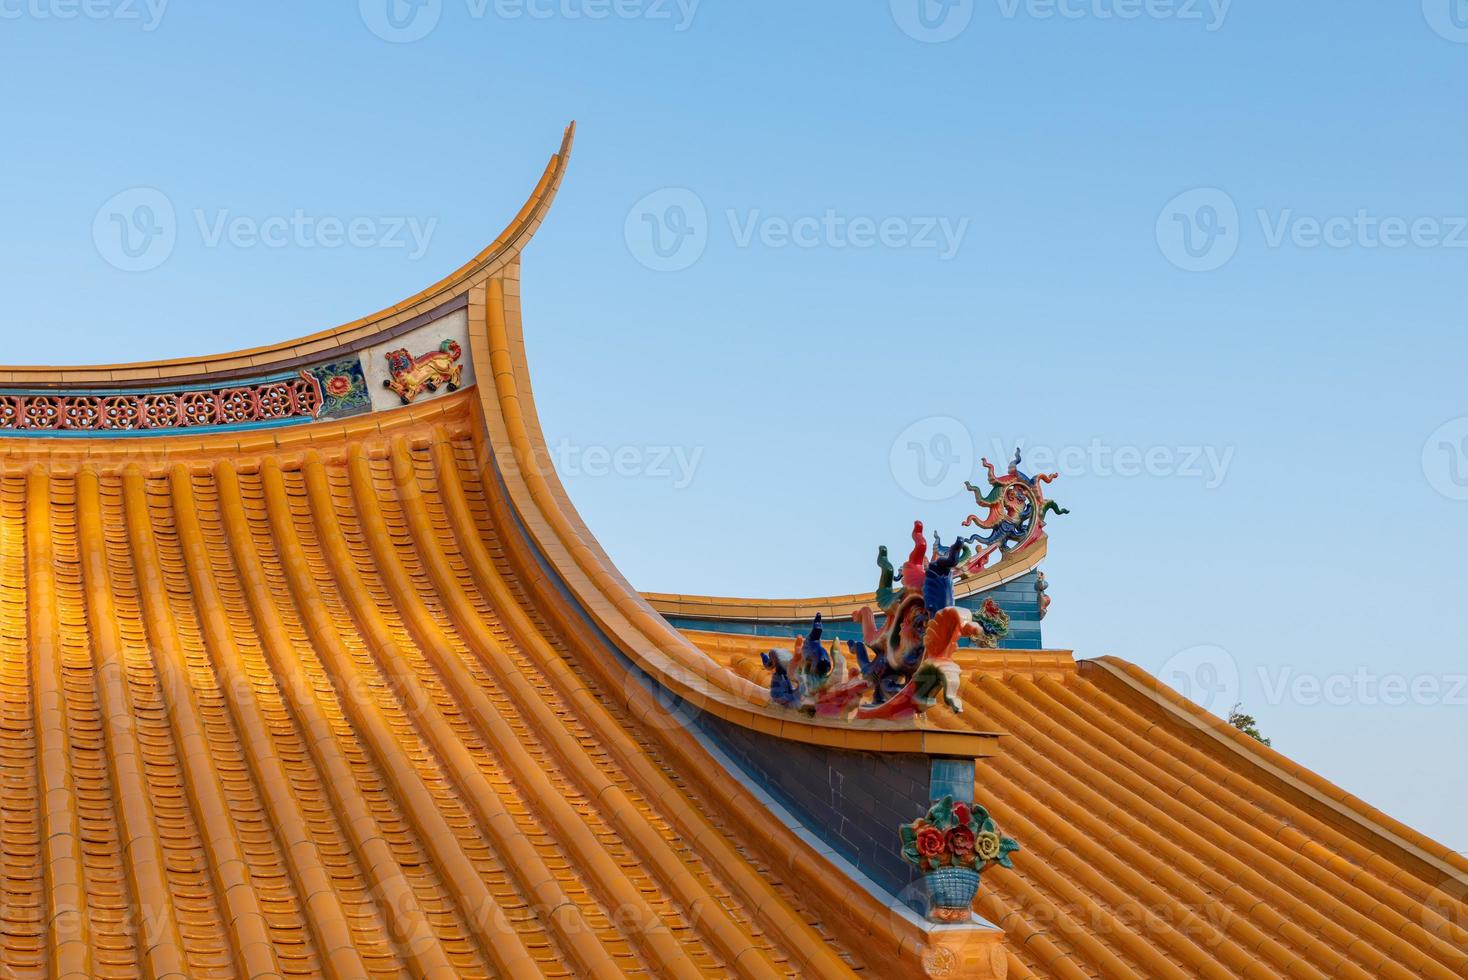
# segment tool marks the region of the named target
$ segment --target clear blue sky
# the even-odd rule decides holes
[[[640,588],[773,596],[870,588],[876,544],[899,544],[916,516],[948,533],[968,511],[959,495],[931,501],[911,445],[923,447],[928,476],[959,490],[971,447],[992,458],[1017,440],[1061,464],[1053,495],[1074,512],[1052,522],[1050,642],[1086,656],[1113,654],[1202,686],[1199,700],[1242,699],[1280,750],[1457,849],[1468,845],[1465,547],[1468,543],[1468,197],[1464,85],[1468,78],[1468,5],[1452,2],[994,0],[927,7],[885,1],[439,0],[389,11],[380,0],[333,4],[0,0],[0,276],[7,304],[2,362],[94,362],[211,352],[288,338],[378,309],[455,268],[498,231],[524,198],[569,118],[581,121],[577,154],[556,211],[526,259],[524,304],[540,409],[578,507]],[[174,234],[162,253],[121,253],[107,201],[171,208]],[[331,230],[359,218],[354,245]],[[620,473],[596,454],[622,449]]]

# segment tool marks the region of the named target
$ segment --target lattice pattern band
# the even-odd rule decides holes
[[[305,371],[298,377],[212,390],[101,394],[0,394],[0,430],[78,430],[117,431],[168,429],[238,425],[316,416],[323,405],[321,382]]]

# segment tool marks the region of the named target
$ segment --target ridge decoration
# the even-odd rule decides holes
[[[966,483],[988,515],[970,515],[964,524],[982,529],[967,537],[959,536],[946,546],[935,532],[930,559],[922,520],[913,522],[912,547],[900,570],[893,566],[886,545],[879,548],[876,562],[881,575],[874,596],[882,618],[865,605],[852,615],[863,638],[846,642],[847,651],[855,658],[855,670],[839,649],[839,641],[823,644],[823,616],[817,613],[806,636],[796,637],[789,651],[769,650],[761,655],[762,666],[770,672],[769,692],[772,703],[814,716],[855,719],[905,720],[933,709],[940,701],[953,712],[961,712],[961,671],[953,656],[961,642],[994,649],[1010,630],[1010,616],[990,597],[975,610],[955,603],[955,583],[983,569],[995,552],[1005,555],[1031,548],[1044,537],[1046,515],[1069,512],[1044,496],[1043,484],[1053,482],[1059,474],[1041,474],[1031,477],[1019,470],[1019,450],[1002,477],[983,459],[991,488],[985,493]],[[1042,585],[1036,584],[1041,612],[1049,605]]]
[[[406,348],[400,348],[384,354],[390,377],[383,380],[383,387],[396,393],[404,405],[411,404],[422,391],[436,392],[441,385],[451,392],[458,390],[465,366],[460,361],[463,352],[460,344],[451,338],[442,342],[438,349],[415,357],[411,356]]]

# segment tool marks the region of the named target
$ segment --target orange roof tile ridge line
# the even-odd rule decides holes
[[[1110,674],[1140,696],[1209,737],[1221,746],[1341,816],[1396,845],[1416,858],[1448,876],[1461,879],[1468,874],[1468,860],[1366,804],[1361,804],[1369,814],[1347,803],[1356,799],[1323,778],[1272,749],[1234,730],[1224,721],[1185,699],[1131,663],[1111,656],[1080,661]],[[1326,786],[1341,792],[1337,799],[1319,787]],[[1422,844],[1432,844],[1440,852],[1436,854]]]
[[[616,723],[581,675],[554,650],[510,591],[509,577],[494,565],[480,536],[459,531],[460,552],[478,586],[488,592],[510,633],[545,670],[552,687],[573,693],[579,711],[597,730],[617,732]],[[738,865],[739,857],[679,793],[673,776],[650,762],[631,738],[608,738],[603,747],[621,762],[620,768],[670,808],[670,822],[682,830],[687,839],[705,841],[726,866]],[[803,920],[789,915],[778,900],[777,893],[761,875],[739,874],[733,884],[745,894],[747,902],[806,962],[844,976],[846,972],[815,932]],[[442,498],[457,530],[474,526],[462,480],[449,442],[436,440],[430,448]],[[594,764],[588,774],[601,785],[595,793],[613,804],[612,813],[620,831],[640,850],[650,849],[646,822],[639,820],[616,783],[598,779]],[[672,886],[690,898],[689,907],[707,909],[702,921],[715,929],[714,941],[722,945],[722,915],[675,866],[669,866]],[[567,741],[552,739],[551,745],[573,764],[585,769],[589,761]],[[540,699],[527,689],[522,699],[535,714],[547,713]],[[741,971],[751,970],[751,949],[730,954]],[[422,519],[421,495],[409,492],[409,517]],[[677,754],[690,752],[688,740],[676,739],[667,748]],[[508,674],[519,687],[526,685],[523,673]],[[655,863],[667,861],[666,852],[649,855]],[[610,670],[605,663],[593,662],[593,671]],[[695,765],[689,772],[705,771]],[[430,575],[442,574],[430,567]]]
[[[841,933],[841,940],[863,944],[891,942],[873,957],[883,962],[899,951],[911,956],[916,933],[903,935],[882,906],[866,890],[850,890],[842,873],[780,821],[770,821],[769,814],[741,782],[728,780],[698,740],[678,737],[664,739],[661,726],[652,721],[652,734],[681,763],[679,779],[691,779],[722,805],[775,866],[784,866],[811,891],[801,898],[856,927],[856,933]],[[470,533],[462,539],[473,576],[490,589],[511,630],[530,651],[545,650],[544,663],[557,685],[563,684],[576,693],[577,706],[590,718],[608,718],[591,685],[551,648],[529,620],[526,609],[534,608],[549,619],[555,611],[537,604],[532,593],[521,606],[508,592],[509,576],[497,569],[485,553],[485,543]],[[829,945],[815,937],[811,926],[788,912],[762,874],[740,874],[734,881],[751,908],[788,942],[787,951],[801,958],[812,976],[851,976],[851,971]],[[733,864],[742,860],[722,835],[713,832],[705,816],[679,792],[666,771],[649,762],[632,739],[609,739],[604,745],[626,771],[653,784],[655,796],[673,811],[668,815],[686,836],[721,852],[723,861]],[[450,459],[454,447],[438,440],[432,448],[448,509],[458,515],[454,527],[468,527],[468,512],[460,472]],[[600,648],[584,623],[570,618],[557,626],[593,651],[588,667],[606,682],[620,668],[594,653]],[[626,704],[632,715],[645,721],[649,697],[639,685]],[[501,503],[500,495],[486,493],[486,503]]]
[[[558,795],[469,674],[468,670],[445,651],[422,604],[402,603],[407,632],[443,674],[444,682],[465,705],[485,740],[496,747],[517,779],[533,788],[540,779],[538,795],[553,827],[607,894],[608,903],[638,910],[641,922],[660,922],[608,855],[598,848],[568,802]],[[514,858],[511,871],[522,880],[522,889],[550,910],[551,924],[587,976],[616,976],[611,957],[523,834],[498,835],[495,843]],[[354,501],[377,560],[377,568],[397,596],[410,596],[415,592],[407,575],[383,549],[391,546],[378,500],[369,492],[370,474],[359,445],[347,449],[347,464]],[[511,816],[494,787],[483,777],[466,753],[456,751],[449,725],[417,681],[407,677],[403,682],[415,703],[423,704],[429,730],[443,730],[441,752],[453,762],[455,754],[462,758],[461,782],[475,786],[480,819],[492,832]],[[328,559],[338,567],[337,578],[355,577],[332,514],[325,474],[319,455],[311,453],[305,467],[307,491],[319,520],[327,523]],[[650,958],[673,976],[687,969],[687,958],[665,927],[637,930],[636,939]],[[377,607],[348,589],[348,605],[358,607],[365,633],[384,649],[392,647]],[[430,527],[422,521],[413,528],[424,542],[432,540]],[[441,558],[430,549],[421,558],[431,569]],[[446,589],[441,594],[450,605],[464,597]],[[407,464],[410,457],[389,458],[396,468]],[[447,574],[439,568],[438,582],[448,584]],[[406,453],[406,445],[398,435],[395,447]]]
[[[542,224],[555,199],[573,149],[576,126],[574,119],[566,126],[559,149],[549,159],[538,182],[514,218],[490,244],[460,268],[399,303],[341,325],[291,339],[229,352],[167,359],[96,365],[0,365],[0,383],[16,385],[65,384],[70,385],[192,377],[245,366],[267,371],[274,364],[310,354],[329,359],[332,351],[349,343],[365,345],[397,323],[431,311],[468,292],[475,285],[511,266]]]

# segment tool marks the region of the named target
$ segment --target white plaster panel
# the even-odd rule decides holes
[[[438,352],[445,341],[452,340],[460,346],[461,354],[457,364],[463,365],[460,389],[476,383],[469,345],[467,312],[460,309],[409,333],[364,351],[361,358],[374,410],[379,411],[402,407],[398,393],[385,387],[384,382],[390,379],[387,353],[404,348],[412,359]],[[449,393],[446,386],[440,385],[436,392],[424,390],[415,396],[411,404],[421,404]]]

